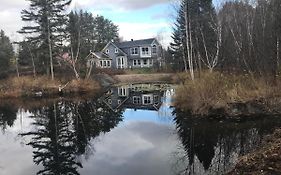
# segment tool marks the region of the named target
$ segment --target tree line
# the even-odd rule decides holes
[[[177,12],[177,17],[173,29],[173,41],[170,45],[169,51],[172,54],[174,66],[178,69],[189,71],[192,77],[194,70],[210,69],[211,72],[215,69],[230,72],[242,72],[251,74],[266,75],[270,75],[277,76],[280,70],[280,61],[281,9],[281,1],[277,0],[245,0],[227,1],[221,5],[216,9],[213,4],[212,0],[182,0]]]
[[[34,76],[38,73],[48,75],[54,79],[55,75],[55,69],[58,73],[64,67],[68,67],[75,72],[76,78],[80,78],[86,72],[92,70],[87,67],[87,57],[91,51],[101,50],[108,42],[113,40],[115,41],[119,40],[118,30],[118,26],[111,21],[102,16],[94,16],[89,12],[81,10],[75,10],[68,12],[71,0],[28,0],[30,4],[28,9],[22,10],[21,15],[22,20],[26,22],[19,32],[24,37],[23,41],[16,43],[19,45],[18,62],[20,65],[32,67]],[[7,70],[9,65],[11,65],[10,61],[14,56],[12,44],[8,37],[1,31],[0,59],[2,68]]]

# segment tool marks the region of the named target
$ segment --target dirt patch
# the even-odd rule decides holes
[[[160,82],[164,82],[168,83],[173,82],[173,80],[175,76],[175,74],[163,73],[159,74],[137,74],[119,75],[115,75],[114,78],[115,79],[120,83],[145,83]]]
[[[230,175],[242,175],[240,174],[247,175],[281,175],[281,129],[279,129],[275,131],[273,135],[267,137],[261,147],[261,148],[250,154],[242,157],[241,158],[236,166],[232,171],[227,174]]]

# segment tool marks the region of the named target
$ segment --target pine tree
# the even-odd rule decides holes
[[[8,70],[9,66],[10,66],[10,62],[12,58],[14,55],[13,48],[11,43],[9,37],[6,36],[3,30],[1,30],[0,33],[0,72],[3,71]]]
[[[111,40],[117,41],[119,37],[118,32],[118,26],[116,25],[111,21],[107,19],[102,16],[96,16],[94,21],[95,29],[95,37],[97,41],[97,45],[96,49],[99,50],[103,48],[108,42],[113,41]]]
[[[201,68],[201,60],[208,68],[208,58],[216,55],[217,47],[218,34],[216,30],[218,26],[217,21],[216,13],[211,0],[182,0],[176,21],[172,38],[173,38],[173,43],[171,43],[171,47],[174,55],[177,60],[184,60],[179,63],[185,63],[189,56],[193,58],[192,63],[197,63],[197,67]],[[181,64],[179,65],[185,65]]]
[[[62,44],[64,36],[64,31],[67,18],[64,12],[66,8],[71,2],[71,0],[27,0],[30,1],[30,6],[28,10],[22,10],[22,20],[29,22],[34,25],[25,26],[21,29],[20,33],[27,34],[29,42],[36,43],[38,51],[42,54],[38,57],[43,59],[40,61],[43,67],[45,67],[47,71],[47,75],[50,71],[52,79],[54,79],[54,74],[53,57],[59,49],[58,49]]]

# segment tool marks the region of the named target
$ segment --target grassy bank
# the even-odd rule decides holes
[[[278,78],[273,86],[267,78],[255,77],[248,75],[228,75],[216,72],[212,73],[206,72],[201,74],[201,78],[196,78],[194,82],[192,82],[187,74],[179,75],[182,83],[178,86],[175,105],[182,110],[195,115],[208,115],[217,111],[224,113],[232,114],[239,113],[243,115],[243,110],[237,111],[240,104],[241,108],[250,108],[244,111],[245,113],[249,112],[254,113],[258,110],[258,112],[278,112],[277,109],[281,103],[280,96],[281,98],[281,80]]]
[[[41,76],[34,78],[31,76],[24,76],[22,77],[14,77],[5,79],[0,81],[0,98],[14,98],[21,97],[44,96],[54,96],[59,94],[59,90],[61,86],[63,94],[90,93],[96,93],[100,88],[99,84],[93,80],[71,80],[69,81],[61,79],[57,79],[52,81],[49,77]]]

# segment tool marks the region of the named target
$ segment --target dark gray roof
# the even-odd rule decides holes
[[[137,47],[139,46],[152,44],[155,39],[156,38],[149,38],[151,39],[136,40],[132,41],[128,41],[116,43],[114,43],[116,46],[122,49],[122,48]]]

